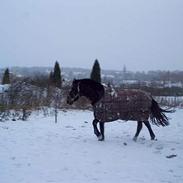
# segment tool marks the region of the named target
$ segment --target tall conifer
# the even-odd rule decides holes
[[[2,81],[2,84],[10,84],[10,78],[9,69],[7,68],[4,73]]]
[[[55,63],[53,75],[53,83],[56,87],[61,88],[62,86],[62,85],[61,70],[58,62],[56,61]]]
[[[90,76],[91,79],[100,83],[101,83],[101,71],[99,61],[96,59],[93,66]]]

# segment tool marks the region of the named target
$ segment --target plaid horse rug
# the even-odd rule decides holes
[[[125,89],[117,91],[116,91],[112,88],[110,86],[105,88],[105,93],[103,97],[94,107],[94,117],[100,121],[98,122],[109,122],[114,121],[119,119],[127,121],[129,120],[140,121],[147,121],[149,117],[152,100],[152,98],[150,94],[141,90],[129,89]]]

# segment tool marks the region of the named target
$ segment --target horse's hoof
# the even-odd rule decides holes
[[[98,136],[98,141],[104,141],[104,137],[101,135]]]
[[[152,138],[151,136],[151,140],[157,141],[157,139],[154,135]]]
[[[137,142],[135,141],[137,141],[137,137],[134,136],[133,139],[133,141]]]

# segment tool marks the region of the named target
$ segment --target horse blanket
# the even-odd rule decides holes
[[[127,89],[120,90],[116,91],[112,88],[108,86],[109,87],[105,87],[105,93],[101,100],[97,102],[93,109],[94,109],[94,117],[100,121],[98,122],[109,122],[114,121],[119,119],[127,121],[129,120],[142,121],[147,121],[149,117],[151,107],[152,99],[150,94],[141,90]]]

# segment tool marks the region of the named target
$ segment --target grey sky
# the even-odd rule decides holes
[[[76,67],[91,68],[95,59],[98,58],[102,69],[113,69],[122,70],[124,63],[129,70],[154,70],[158,69],[165,70],[183,70],[183,0],[15,0],[0,0],[0,67],[19,66],[52,66],[57,59],[61,66],[66,67]]]

